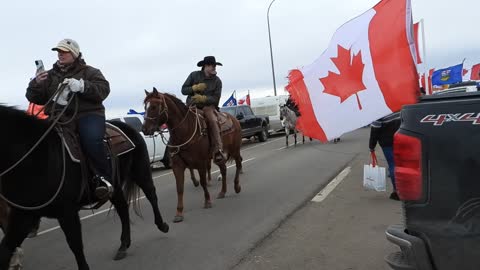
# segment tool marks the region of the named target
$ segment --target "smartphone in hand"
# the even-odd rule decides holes
[[[38,74],[45,71],[44,64],[43,66],[43,61],[41,60],[35,60],[36,70],[36,74]]]

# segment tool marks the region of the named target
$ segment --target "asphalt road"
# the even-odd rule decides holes
[[[167,235],[159,232],[153,222],[153,215],[147,201],[143,199],[140,202],[143,218],[132,215],[132,245],[126,258],[120,261],[112,261],[113,256],[120,244],[120,219],[107,209],[94,213],[86,211],[82,212],[83,219],[82,223],[85,252],[91,269],[229,269],[235,266],[297,210],[303,206],[360,153],[364,153],[367,148],[368,129],[362,129],[344,136],[339,144],[325,144],[315,141],[285,148],[283,136],[271,138],[265,143],[254,143],[246,142],[242,148],[242,154],[244,162],[244,172],[241,176],[242,193],[236,195],[233,189],[234,167],[228,169],[228,190],[226,199],[213,201],[213,209],[203,209],[203,193],[200,187],[196,189],[188,179],[185,190],[185,221],[176,225],[171,222],[175,214],[176,202],[175,180],[170,170],[154,170],[154,175],[160,209],[164,218],[170,223],[170,231]],[[23,245],[25,254],[24,269],[76,269],[76,263],[62,233],[54,220],[42,220],[40,235],[35,238],[26,240]],[[210,191],[214,198],[220,188],[220,184],[214,180]],[[212,171],[218,171],[214,165]]]

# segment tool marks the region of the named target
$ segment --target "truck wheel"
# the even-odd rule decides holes
[[[265,142],[268,138],[268,131],[266,126],[263,126],[263,128],[261,132],[259,133],[258,138],[260,142]]]
[[[168,148],[166,148],[165,151],[163,158],[161,161],[166,169],[170,169],[171,168],[170,163],[170,158],[168,150]]]

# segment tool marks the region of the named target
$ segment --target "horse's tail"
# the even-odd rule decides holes
[[[233,116],[227,113],[226,115],[232,120],[233,124],[233,130],[231,134],[229,134],[231,137],[231,145],[229,145],[230,151],[228,151],[227,159],[226,163],[233,163],[235,160],[235,155],[240,155],[240,148],[242,143],[241,128],[240,122]]]
[[[135,212],[140,217],[141,213],[139,205],[140,194],[140,189],[135,180],[138,179],[142,179],[142,181],[153,181],[150,169],[150,164],[148,156],[148,151],[145,142],[140,133],[130,126],[120,121],[109,121],[114,125],[121,129],[130,139],[134,143],[135,147],[132,151],[120,157],[117,168],[117,172],[120,186],[123,190],[125,196],[127,200],[128,206],[132,205]]]

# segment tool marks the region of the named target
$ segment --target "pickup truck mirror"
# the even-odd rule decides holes
[[[239,120],[245,119],[244,118],[244,114],[241,112],[237,114],[236,118]]]

